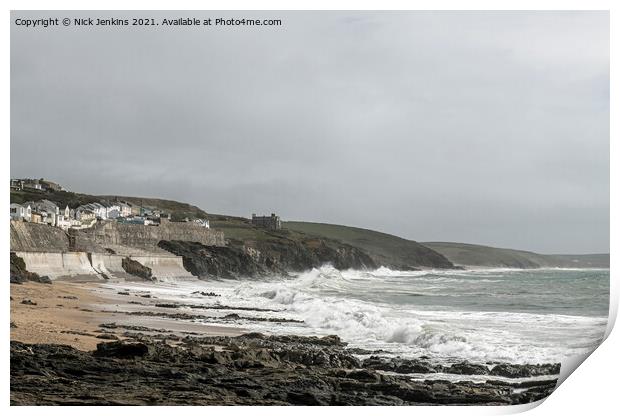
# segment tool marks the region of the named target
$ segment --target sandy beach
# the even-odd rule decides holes
[[[126,338],[123,334],[128,327],[139,327],[144,334],[165,332],[182,336],[187,335],[218,336],[222,335],[233,336],[243,333],[241,329],[222,326],[210,325],[184,320],[167,318],[155,305],[156,299],[141,298],[138,294],[122,295],[108,288],[102,288],[98,282],[71,282],[55,281],[52,285],[31,282],[10,285],[11,299],[11,340],[33,344],[37,343],[64,344],[83,351],[95,350],[97,344],[109,340]],[[135,315],[137,313],[151,314],[153,310],[159,310],[159,316]],[[103,328],[99,325],[116,324],[118,328]],[[126,293],[119,286],[119,292]]]

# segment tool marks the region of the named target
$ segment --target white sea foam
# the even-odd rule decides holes
[[[382,349],[407,357],[428,356],[441,362],[468,360],[476,362],[501,361],[524,363],[558,362],[569,356],[590,352],[601,340],[608,320],[602,316],[581,316],[571,313],[570,304],[561,308],[565,293],[543,301],[557,308],[547,313],[531,312],[526,308],[537,309],[527,288],[501,271],[486,272],[468,271],[394,271],[384,268],[372,271],[339,271],[328,265],[299,275],[294,278],[277,278],[259,281],[180,282],[150,286],[138,283],[126,285],[135,290],[143,290],[147,287],[162,299],[207,302],[229,305],[273,309],[279,312],[258,312],[258,316],[276,316],[302,320],[305,324],[279,324],[247,321],[238,324],[253,330],[274,333],[295,333],[305,335],[337,334],[353,346],[369,349]],[[195,290],[217,291],[222,297],[205,299],[191,294]],[[535,290],[539,290],[540,281],[521,271],[519,277],[530,279]]]

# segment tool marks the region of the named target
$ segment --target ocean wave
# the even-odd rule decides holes
[[[568,313],[550,314],[527,310],[528,305],[519,306],[517,302],[508,302],[513,295],[509,286],[499,291],[494,284],[508,285],[518,281],[496,272],[496,274],[456,271],[395,271],[385,268],[369,271],[337,270],[329,265],[298,274],[292,278],[276,278],[257,281],[219,281],[163,284],[153,287],[160,299],[187,298],[199,285],[222,296],[216,299],[192,299],[197,302],[220,302],[227,305],[256,307],[279,311],[277,316],[300,320],[305,324],[243,323],[245,328],[264,332],[309,335],[337,334],[351,345],[372,350],[381,349],[406,357],[429,356],[437,360],[469,360],[474,362],[501,361],[524,363],[558,362],[571,355],[589,353],[601,341],[607,322],[606,317],[575,316]],[[509,309],[488,311],[463,308],[464,299],[482,299],[490,294],[503,303],[500,307]],[[562,300],[562,304],[570,304],[570,298]]]

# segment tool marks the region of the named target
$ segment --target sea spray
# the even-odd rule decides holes
[[[573,355],[587,353],[600,344],[607,320],[609,274],[608,270],[518,270],[490,269],[469,271],[458,270],[396,271],[385,268],[370,271],[338,270],[326,265],[292,277],[276,276],[270,279],[242,281],[177,282],[175,286],[157,284],[157,297],[172,301],[177,300],[269,309],[276,312],[256,312],[257,316],[301,320],[304,324],[242,321],[227,322],[250,330],[271,333],[309,335],[337,334],[352,346],[372,350],[382,350],[405,357],[427,356],[440,363],[467,360],[473,362],[554,363]],[[193,298],[190,293],[197,290],[215,291],[222,296],[216,299]],[[138,284],[141,290],[150,285]]]

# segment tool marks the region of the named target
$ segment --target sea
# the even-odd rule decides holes
[[[586,354],[594,350],[603,340],[609,313],[609,286],[610,274],[608,269],[498,269],[397,271],[382,267],[373,271],[337,270],[329,265],[293,276],[246,280],[177,281],[147,285],[142,283],[124,283],[124,287],[140,291],[148,290],[160,299],[187,303],[265,309],[261,311],[235,311],[241,318],[224,322],[220,318],[232,310],[210,310],[202,321],[207,325],[239,326],[247,330],[271,334],[321,335],[337,334],[352,347],[408,358],[425,357],[433,362],[448,364],[465,360],[474,363],[504,362],[525,364],[558,363],[572,356]],[[304,322],[273,322],[248,320],[243,317],[284,318]],[[220,297],[204,297],[194,291],[213,291]],[[189,313],[197,312],[188,308]]]

